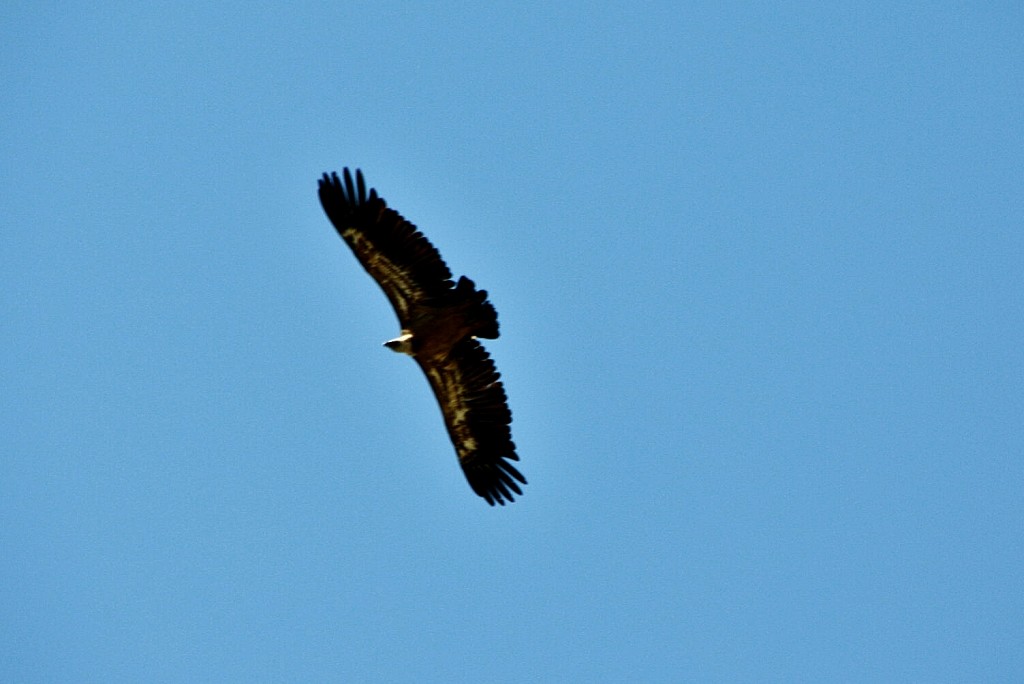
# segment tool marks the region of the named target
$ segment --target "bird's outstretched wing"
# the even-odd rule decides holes
[[[428,379],[437,398],[463,471],[473,490],[491,505],[510,502],[523,493],[517,483],[526,484],[526,480],[510,461],[518,461],[510,429],[511,413],[500,377],[488,353],[475,339],[469,338],[456,345],[445,360],[416,358]]]
[[[336,173],[324,174],[319,183],[319,198],[327,216],[365,269],[378,283],[389,299],[403,328],[407,325],[411,305],[442,298],[454,288],[450,271],[437,250],[415,226],[385,204],[373,188],[368,191],[361,171],[357,170],[354,181],[349,169],[345,167],[342,181]]]

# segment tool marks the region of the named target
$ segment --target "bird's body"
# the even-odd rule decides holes
[[[468,337],[498,338],[496,312],[486,300],[486,292],[476,292],[472,282],[463,277],[452,291],[438,301],[410,303],[406,314],[399,345],[384,344],[395,350],[426,361],[440,362],[448,356],[455,345]]]
[[[463,276],[455,284],[440,254],[414,226],[385,204],[372,188],[368,194],[362,174],[357,170],[355,180],[346,168],[343,181],[335,174],[324,174],[319,183],[319,198],[331,222],[365,268],[384,290],[398,317],[401,328],[400,336],[384,344],[393,350],[413,356],[426,375],[441,408],[447,428],[465,474],[473,490],[491,504],[511,502],[526,480],[509,461],[518,460],[510,431],[511,415],[500,377],[478,338],[496,339],[499,334],[497,315],[484,290],[477,290],[472,281]]]

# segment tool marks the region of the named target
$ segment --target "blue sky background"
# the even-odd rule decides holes
[[[1024,225],[1024,13],[1018,3],[542,3],[509,2],[11,3],[2,6],[0,330],[0,680],[25,682],[144,681],[1019,681],[1024,674]],[[429,388],[414,363],[379,346],[398,331],[387,301],[332,230],[315,199],[319,174],[358,165],[388,201],[425,231],[453,268],[488,289],[499,311],[503,336],[488,345],[507,384],[528,490],[513,506],[491,509],[465,484]]]

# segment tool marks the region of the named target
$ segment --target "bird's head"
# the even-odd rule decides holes
[[[384,343],[384,346],[397,353],[402,353],[412,355],[412,343],[413,335],[408,332],[403,332],[403,334],[396,338],[388,341]]]

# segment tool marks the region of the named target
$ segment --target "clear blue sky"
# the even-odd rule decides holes
[[[61,3],[13,2],[0,9],[3,96],[0,100],[0,353],[0,680],[12,682],[494,681],[1020,681],[1024,674],[1024,16],[1019,3],[672,3]],[[387,301],[336,235],[315,200],[319,174],[358,165],[384,197],[426,233],[453,268],[491,291],[504,334],[488,345],[508,386],[527,493],[512,506],[490,509],[465,484],[428,385],[413,362],[379,346],[398,331]]]

